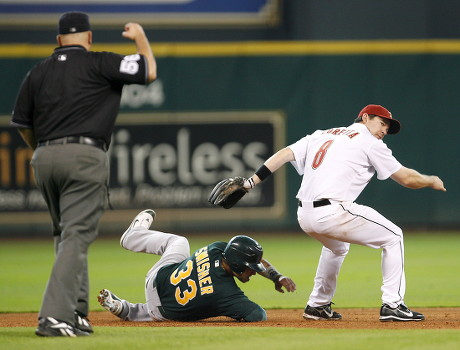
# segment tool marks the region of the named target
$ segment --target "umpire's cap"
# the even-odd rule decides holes
[[[261,272],[265,271],[265,268],[261,262],[263,250],[259,243],[250,237],[242,235],[239,235],[232,238],[228,243],[223,253],[223,256],[234,273],[242,274],[247,268],[249,268],[257,272]]]
[[[90,26],[89,19],[88,15],[82,12],[73,11],[62,14],[59,20],[58,30],[58,34],[70,34],[88,31],[90,30]]]
[[[388,119],[390,122],[390,126],[388,132],[388,134],[395,134],[399,132],[401,127],[399,121],[395,119],[393,119],[391,112],[384,107],[380,105],[370,104],[363,108],[358,115],[358,117],[360,117],[365,113],[369,114],[370,115],[375,115],[384,118]]]

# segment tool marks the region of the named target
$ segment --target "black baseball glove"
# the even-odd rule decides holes
[[[222,208],[228,209],[234,206],[248,191],[243,187],[245,178],[241,177],[236,177],[234,178],[230,178],[223,180],[216,185],[209,196],[208,201],[214,205],[224,207]]]

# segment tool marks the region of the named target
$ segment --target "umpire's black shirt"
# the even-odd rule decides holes
[[[124,56],[108,52],[97,52],[87,51],[83,46],[64,46],[55,49],[53,54],[33,67],[26,76],[18,94],[11,122],[13,126],[33,129],[37,143],[67,136],[84,136],[103,141],[109,145],[113,128],[119,109],[122,89],[124,84],[147,84],[147,60],[141,55]]]

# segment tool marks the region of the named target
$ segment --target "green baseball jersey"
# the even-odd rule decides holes
[[[196,251],[192,256],[180,263],[168,265],[160,269],[155,280],[157,285],[157,289],[162,305],[165,317],[172,320],[190,321],[219,316],[227,316],[239,320],[243,319],[257,308],[261,308],[257,304],[249,300],[240,289],[232,276],[227,274],[222,265],[222,254],[227,244],[223,242],[215,242]]]

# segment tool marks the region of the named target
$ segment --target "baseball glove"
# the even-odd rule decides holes
[[[235,177],[223,180],[216,185],[209,196],[208,201],[214,205],[224,207],[222,208],[228,209],[234,206],[248,191],[243,187],[245,179],[242,177]]]

